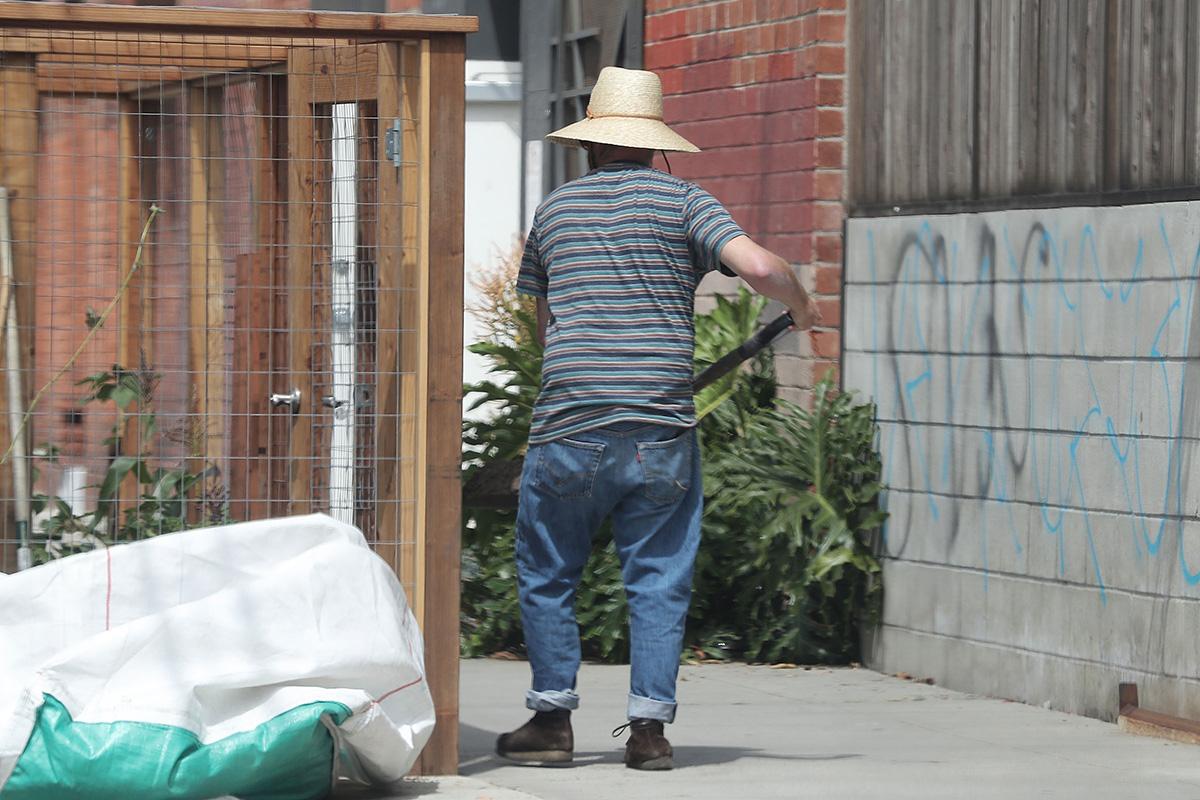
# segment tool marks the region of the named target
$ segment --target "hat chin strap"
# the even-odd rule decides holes
[[[673,174],[670,163],[665,150],[659,150],[659,152],[662,156],[666,164],[668,173]]]

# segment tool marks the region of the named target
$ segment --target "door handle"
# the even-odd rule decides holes
[[[274,393],[270,395],[270,402],[273,407],[288,406],[293,414],[299,412],[301,401],[301,391],[297,388],[288,394],[284,394]]]

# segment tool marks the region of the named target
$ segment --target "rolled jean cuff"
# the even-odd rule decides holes
[[[579,705],[579,695],[573,691],[546,691],[540,692],[528,689],[526,697],[526,705],[528,709],[536,711],[553,711],[559,709],[576,710]]]
[[[628,719],[639,718],[657,720],[670,724],[674,722],[677,704],[673,702],[660,701],[631,694],[628,699]]]

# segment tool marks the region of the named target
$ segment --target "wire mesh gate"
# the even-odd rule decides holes
[[[0,567],[11,572],[19,558],[38,561],[187,527],[318,511],[357,525],[396,571],[426,632],[431,687],[444,723],[423,758],[424,771],[451,772],[456,768],[459,394],[461,389],[463,32],[475,29],[473,18],[0,4],[0,188],[0,305],[7,350],[0,476]]]

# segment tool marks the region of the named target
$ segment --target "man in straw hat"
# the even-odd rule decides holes
[[[525,763],[570,762],[574,751],[570,714],[579,704],[575,687],[581,648],[573,603],[595,530],[610,516],[630,608],[632,674],[625,728],[630,730],[624,762],[635,769],[671,769],[672,749],[663,732],[676,714],[675,687],[700,531],[702,488],[693,399],[694,293],[701,278],[713,269],[741,277],[756,290],[789,306],[797,328],[806,329],[819,319],[814,305],[789,265],[748,238],[718,201],[701,188],[650,167],[655,151],[699,152],[696,147],[663,123],[661,85],[654,72],[605,67],[592,93],[585,119],[548,135],[549,141],[587,149],[591,172],[553,191],[537,209],[520,266],[518,291],[537,297],[539,334],[545,346],[543,371],[521,483],[516,540],[520,604],[533,681],[525,702],[536,714],[525,726],[498,738],[498,754]]]

